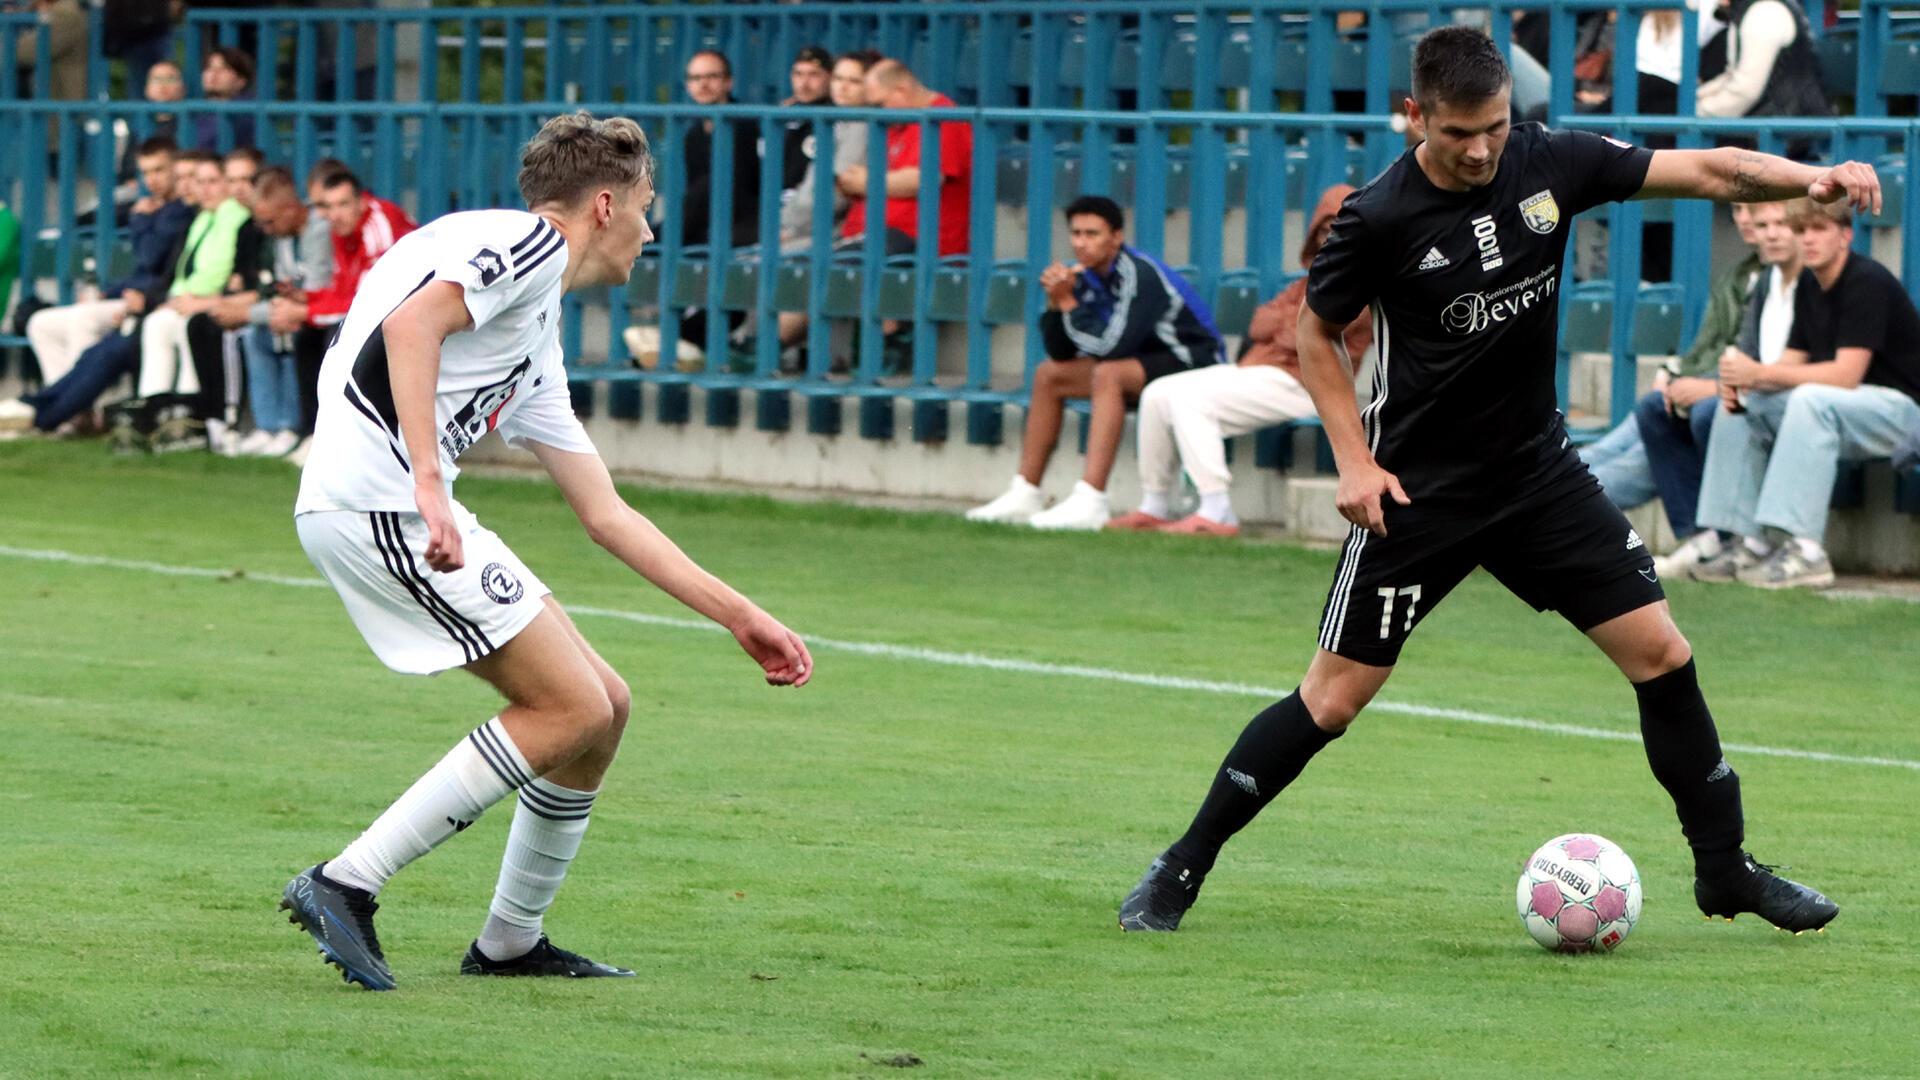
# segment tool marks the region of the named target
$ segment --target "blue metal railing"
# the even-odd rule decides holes
[[[1400,152],[1385,118],[1333,114],[1133,113],[1027,109],[792,110],[763,106],[622,106],[606,102],[595,111],[631,115],[650,131],[661,166],[656,182],[670,216],[684,197],[688,170],[705,166],[711,177],[711,242],[694,247],[669,227],[638,268],[647,289],[631,299],[656,309],[670,357],[682,307],[755,312],[760,330],[753,355],[740,371],[727,370],[726,320],[709,318],[702,382],[718,386],[764,384],[778,377],[778,345],[772,330],[781,310],[810,316],[810,369],[781,385],[948,398],[1016,395],[1039,358],[1037,273],[1053,258],[1064,197],[1082,192],[1114,194],[1129,210],[1129,238],[1144,249],[1163,253],[1183,240],[1193,281],[1210,300],[1230,281],[1269,296],[1299,271],[1288,262],[1287,219],[1309,213],[1321,189],[1334,181],[1365,182]],[[86,254],[104,276],[120,243],[108,213],[87,233],[73,227],[81,177],[110,192],[115,122],[141,132],[164,107],[189,126],[196,114],[255,116],[268,157],[303,171],[320,155],[340,156],[359,170],[375,191],[406,204],[423,222],[453,209],[516,204],[517,148],[554,109],[548,105],[186,103],[174,106],[19,103],[0,114],[0,183],[22,190],[23,279],[50,278],[68,300]],[[834,121],[867,122],[870,206],[883,199],[886,124],[918,123],[926,155],[915,210],[919,238],[912,254],[888,259],[877,227],[853,250],[838,249],[830,197],[816,198],[809,236],[796,252],[778,252],[779,146],[785,123],[801,115],[813,126],[817,161],[833,161]],[[1562,120],[1635,139],[1661,132],[1689,142],[1740,135],[1768,149],[1801,137],[1850,157],[1898,143],[1898,153],[1879,157],[1902,222],[1920,220],[1920,189],[1910,182],[1920,167],[1920,122],[1910,120],[1700,121],[1681,117],[1572,117]],[[1632,404],[1642,203],[1594,212],[1610,219],[1608,282],[1577,286],[1573,295],[1603,295],[1612,303],[1606,347],[1614,353],[1615,412]],[[733,250],[727,225],[740,192],[732,190],[732,138],[716,137],[707,162],[686,162],[679,151],[690,124],[751,125],[766,153],[757,172],[760,244]],[[939,123],[966,122],[974,134],[968,257],[943,259],[937,251]],[[849,380],[829,379],[828,320],[836,316],[859,321],[860,351]],[[880,322],[890,317],[915,327],[911,369],[892,377],[881,370]],[[947,322],[965,326],[966,361],[957,373],[939,371],[936,334]],[[992,347],[995,326],[1023,328],[1022,364],[995,369]],[[609,304],[608,359],[621,361],[629,295],[590,298]],[[583,339],[581,302],[571,302],[563,324],[570,358],[598,355]],[[1670,299],[1695,312],[1705,299],[1705,274],[1683,274]],[[1900,266],[1909,289],[1920,293],[1920,234],[1907,233]],[[1675,349],[1691,336],[1690,320],[1662,345]],[[1229,246],[1246,251],[1245,266],[1229,265]],[[1024,211],[1024,218],[998,216],[1003,201]],[[643,377],[668,381],[682,377],[664,370]],[[1018,245],[1002,259],[995,243]],[[781,287],[798,281],[797,300]],[[1678,260],[1705,270],[1706,259]],[[57,195],[48,213],[47,181]]]

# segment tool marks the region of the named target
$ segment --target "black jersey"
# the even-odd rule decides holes
[[[1307,302],[1322,319],[1342,325],[1372,303],[1378,355],[1374,399],[1361,416],[1377,463],[1397,476],[1413,500],[1498,498],[1534,475],[1542,456],[1563,446],[1555,389],[1559,280],[1573,216],[1593,206],[1639,192],[1653,152],[1593,134],[1524,124],[1513,127],[1492,183],[1464,193],[1443,191],[1428,180],[1411,148],[1381,175],[1346,200],[1310,270]]]

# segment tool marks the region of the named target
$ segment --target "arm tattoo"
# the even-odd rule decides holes
[[[1769,160],[1766,156],[1747,151],[1740,151],[1735,154],[1733,173],[1729,180],[1730,200],[1736,202],[1752,202],[1763,201],[1769,193],[1769,188],[1760,177]]]

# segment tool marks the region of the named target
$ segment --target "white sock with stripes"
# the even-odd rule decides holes
[[[544,913],[551,905],[584,836],[596,792],[579,791],[538,778],[521,789],[489,916],[476,943],[481,952],[494,961],[510,960],[529,952],[540,938]]]
[[[393,874],[477,820],[481,813],[532,779],[533,772],[496,716],[472,732],[404,793],[393,805],[323,870],[326,877],[376,894]]]

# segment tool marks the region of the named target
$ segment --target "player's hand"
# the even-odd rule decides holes
[[[762,668],[767,682],[776,686],[803,686],[810,680],[813,667],[810,655],[803,641],[795,634],[765,612],[756,609],[747,619],[731,630],[741,648]]]
[[[418,483],[415,488],[416,505],[428,530],[428,542],[424,556],[429,567],[437,572],[449,572],[461,569],[464,565],[462,538],[453,517],[448,496],[437,479],[430,484]]]
[[[1854,161],[1847,161],[1835,166],[1818,176],[1808,187],[1808,195],[1814,202],[1825,204],[1845,199],[1854,211],[1879,215],[1882,207],[1882,194],[1879,180],[1872,165]]]
[[[1390,494],[1398,504],[1405,506],[1412,503],[1395,475],[1370,462],[1342,472],[1336,495],[1336,507],[1345,519],[1383,537],[1388,534],[1384,522],[1383,498]]]

